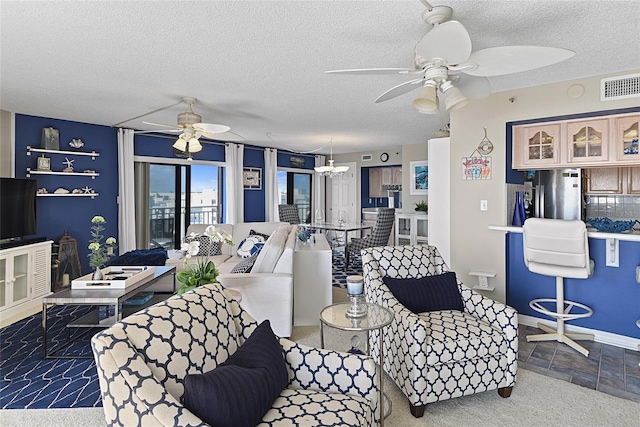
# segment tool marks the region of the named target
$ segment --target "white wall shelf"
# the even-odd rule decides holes
[[[26,176],[28,177],[32,174],[49,175],[58,175],[81,176],[89,176],[93,179],[100,174],[96,172],[68,172],[44,171],[32,170],[31,168],[27,168]]]
[[[27,155],[31,155],[31,152],[47,153],[60,154],[72,155],[91,156],[93,161],[100,154],[94,151],[89,152],[75,151],[70,151],[56,150],[46,149],[34,148],[30,146],[27,146]]]
[[[100,194],[98,193],[87,193],[75,194],[69,193],[61,194],[51,193],[47,193],[45,194],[37,194],[37,197],[91,197],[92,199],[98,196]]]

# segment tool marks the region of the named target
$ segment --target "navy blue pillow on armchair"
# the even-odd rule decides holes
[[[398,301],[408,309],[414,313],[443,310],[454,310],[463,311],[464,307],[457,283],[455,273],[450,271],[443,274],[431,276],[426,276],[422,278],[399,278],[383,277],[384,282]]]
[[[186,375],[184,383],[183,405],[209,425],[217,427],[252,427],[258,424],[288,383],[288,373],[285,363],[282,347],[272,331],[269,320],[265,320],[259,325],[245,342],[224,362],[211,371],[201,374]]]

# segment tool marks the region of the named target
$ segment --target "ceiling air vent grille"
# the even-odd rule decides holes
[[[620,76],[609,78],[601,79],[601,101],[610,100],[615,100],[640,97],[640,74],[634,74],[632,75]]]
[[[361,161],[372,161],[373,156],[371,155],[373,154],[363,154],[361,157]]]

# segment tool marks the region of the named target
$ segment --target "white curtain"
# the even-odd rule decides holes
[[[266,148],[264,153],[265,159],[264,184],[265,186],[265,214],[267,222],[275,222],[279,221],[278,205],[279,203],[279,195],[277,177],[277,150],[272,148]]]
[[[314,210],[312,213],[312,220],[315,220],[315,209],[321,209],[325,210],[325,221],[327,216],[326,209],[326,199],[325,186],[326,178],[316,173],[313,178],[313,182],[314,182],[312,207]],[[325,166],[326,162],[326,156],[322,155],[315,155],[315,166]]]
[[[136,249],[135,230],[134,165],[134,131],[130,129],[124,129],[120,128],[118,131],[118,163],[119,185],[118,208],[118,246],[120,254]]]
[[[226,172],[226,195],[225,199],[226,215],[226,222],[232,224],[240,223],[244,222],[244,197],[243,174],[243,159],[244,145],[240,144],[228,143],[225,146]]]

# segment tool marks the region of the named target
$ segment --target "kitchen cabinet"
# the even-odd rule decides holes
[[[398,167],[373,167],[369,169],[369,197],[374,198],[388,197],[389,195],[385,186],[392,185],[402,185],[402,168]]]
[[[554,124],[534,125],[518,126],[514,127],[513,158],[513,168],[518,169],[529,169],[536,168],[555,167],[559,163],[560,157],[559,147],[561,136],[559,123]]]
[[[640,153],[638,144],[638,140],[640,124],[640,115],[634,115],[632,116],[616,118],[615,151],[615,158],[616,160],[625,162],[630,161],[640,162]]]
[[[0,311],[3,321],[24,312],[32,314],[29,310],[41,307],[41,297],[49,294],[51,286],[51,241],[49,241],[0,250]]]
[[[614,194],[623,195],[640,194],[640,167],[612,167],[610,168],[591,168],[585,169],[586,189],[586,194],[596,195],[599,194]]]
[[[396,245],[407,245],[428,244],[428,214],[415,214],[396,214],[396,222],[395,226],[396,230],[395,235]]]
[[[513,127],[512,158],[512,168],[517,170],[569,168],[580,167],[588,168],[597,167],[628,166],[631,161],[640,165],[640,154],[638,148],[638,131],[640,127],[640,113],[605,116],[583,120],[570,120],[535,124],[517,125]]]
[[[567,124],[568,162],[571,163],[600,162],[608,160],[609,119],[603,119],[572,122]]]

